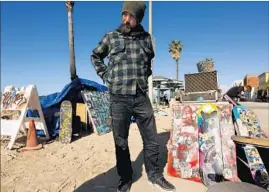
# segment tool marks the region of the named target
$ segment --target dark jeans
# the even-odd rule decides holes
[[[154,117],[154,114],[151,103],[147,95],[140,92],[133,96],[131,95],[116,95],[112,94],[110,95],[111,103],[111,110],[113,133],[116,150],[117,170],[119,175],[122,179],[127,180],[131,179],[133,171],[132,169],[129,150],[128,143],[128,139],[131,116],[134,116],[142,137],[143,143],[143,148],[144,162],[146,170],[149,180],[153,180],[157,178],[162,176],[159,165],[158,161],[159,149],[159,145],[157,139],[157,134],[156,125]]]

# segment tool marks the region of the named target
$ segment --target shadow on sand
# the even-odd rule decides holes
[[[117,186],[119,179],[117,172],[116,166],[106,172],[102,173],[95,177],[84,183],[76,189],[73,191],[78,192],[101,191],[110,191],[109,189],[113,190],[114,188],[114,192]],[[169,137],[169,132],[158,133],[158,137],[160,145],[160,150],[159,161],[162,172],[166,164],[167,160],[167,155],[168,153],[166,145],[168,141]],[[139,154],[135,161],[132,162],[132,166],[134,171],[133,178],[133,183],[134,183],[141,178],[142,174],[143,158],[143,149]],[[132,153],[131,149],[129,153]]]

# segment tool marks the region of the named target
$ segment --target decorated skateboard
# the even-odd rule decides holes
[[[60,110],[60,124],[59,137],[59,141],[64,144],[67,144],[71,142],[72,136],[72,105],[70,101],[66,100],[65,100],[61,103]]]
[[[194,104],[191,109],[190,105],[177,105],[173,106],[173,129],[171,133],[170,146],[170,150],[168,160],[168,174],[172,176],[179,177],[184,179],[196,181],[201,183],[199,172],[199,167],[198,144],[198,131],[196,121],[196,108]]]
[[[95,131],[98,135],[102,135],[110,132],[111,131],[110,120],[110,105],[109,94],[108,92],[92,91],[82,91],[82,96],[85,103],[87,107],[92,124]]]
[[[241,136],[245,136],[263,138],[268,138],[268,135],[261,129],[260,124],[256,115],[253,111],[248,109],[247,107],[239,105],[232,100],[228,95],[225,95],[224,98],[231,102],[234,105],[233,109],[233,113],[236,120],[235,128],[236,128],[237,135]]]
[[[235,144],[231,138],[235,135],[235,129],[233,124],[232,115],[232,105],[230,104],[222,104],[224,105],[219,104],[218,106],[217,104],[219,114],[219,118],[221,131],[222,149],[224,167],[223,172],[223,176],[225,180],[234,181],[239,181],[237,169],[236,156],[236,148]]]
[[[204,104],[199,107],[197,114],[198,119],[199,139],[199,158],[200,174],[202,181],[206,186],[210,186],[216,183],[216,182],[220,182],[224,180],[223,171],[224,170],[222,148],[221,131],[219,118],[218,113],[218,109],[216,105],[212,104]]]
[[[252,176],[254,180],[257,185],[266,189],[269,191],[269,178],[268,173],[266,169],[258,151],[256,147],[252,145],[246,145],[244,148],[244,149]]]
[[[244,106],[234,106],[233,111],[236,121],[238,127],[239,135],[241,136],[245,136],[263,138],[268,138],[267,133],[266,135],[262,129],[261,130],[260,124],[256,115],[253,111]]]
[[[196,174],[199,169],[199,143],[198,145],[197,111],[200,106],[204,104],[200,103],[189,103],[187,104],[175,104],[171,106],[172,110],[172,129],[170,133],[168,157],[168,167],[167,171],[170,176],[179,177],[184,179],[196,181],[201,183],[200,173]],[[234,181],[238,181],[237,172],[236,158],[236,154],[235,145],[231,137],[235,132],[234,127],[232,121],[232,104],[222,103],[220,102],[216,104],[218,111],[218,116],[220,124],[220,130],[222,139],[221,145],[223,157],[223,161],[224,167],[222,173],[225,180]],[[193,141],[193,145],[188,145],[189,141]]]

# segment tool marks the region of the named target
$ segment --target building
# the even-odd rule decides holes
[[[153,78],[153,101],[158,103],[159,102],[160,102],[161,97],[162,97],[166,94],[169,101],[173,96],[174,98],[174,93],[178,91],[184,91],[184,82],[182,81],[178,81],[174,79],[168,78],[161,76],[156,76],[154,77]]]
[[[247,96],[249,100],[255,100],[257,95],[256,93],[259,86],[259,76],[257,75],[246,75],[243,80],[244,81],[244,85],[248,86],[246,85],[248,85],[252,87],[252,89],[251,93]]]
[[[259,78],[259,84],[257,93],[257,97],[264,97],[265,100],[266,96],[268,99],[269,95],[269,72],[265,72],[263,73],[258,76]]]
[[[244,85],[248,85],[255,88],[259,87],[259,76],[257,75],[246,75],[243,80],[244,81]]]

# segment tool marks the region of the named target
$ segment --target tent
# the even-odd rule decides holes
[[[52,138],[56,137],[59,134],[60,120],[59,116],[55,116],[55,112],[56,113],[60,111],[60,106],[62,101],[66,100],[70,100],[72,103],[73,110],[76,111],[76,103],[84,103],[83,98],[82,100],[81,92],[82,90],[103,91],[108,91],[107,87],[96,82],[90,80],[79,78],[77,78],[65,86],[61,92],[52,93],[52,94],[46,96],[42,96],[40,97],[40,101],[42,109],[49,133]],[[37,131],[37,135],[41,136],[44,135],[43,131]],[[31,111],[31,115],[28,111],[28,116],[34,116],[32,112]]]
[[[89,90],[104,91],[108,91],[108,89],[106,86],[102,85],[90,80],[80,78],[76,78],[75,80],[70,83],[66,85],[60,93],[54,93],[40,98],[42,99],[40,100],[42,108],[47,108],[55,106],[57,106],[64,100],[73,100],[71,101],[77,100],[81,101],[81,97],[79,93],[79,95],[76,94],[79,92],[86,89]]]

